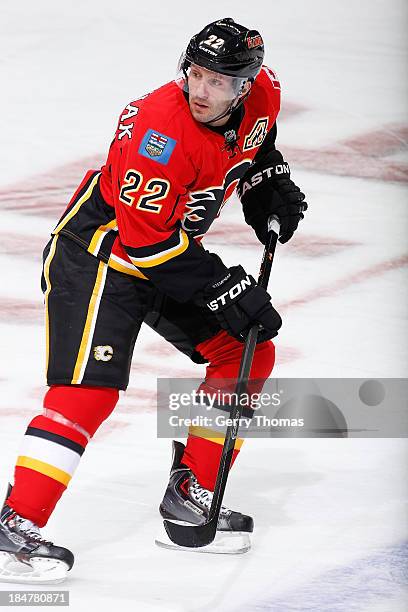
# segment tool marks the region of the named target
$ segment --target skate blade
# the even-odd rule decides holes
[[[163,523],[155,540],[155,544],[160,547],[173,550],[183,551],[197,553],[222,554],[242,554],[249,551],[251,547],[251,542],[249,533],[245,532],[229,532],[217,531],[215,538],[212,543],[206,546],[196,548],[179,546],[170,540],[165,529]]]
[[[22,584],[57,584],[62,582],[66,579],[68,567],[64,562],[59,560],[36,557],[31,558],[29,562],[21,561],[14,554],[6,552],[0,552],[0,582],[10,582]]]

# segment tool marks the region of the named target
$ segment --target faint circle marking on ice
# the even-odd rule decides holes
[[[374,380],[368,380],[361,384],[359,391],[359,396],[361,401],[368,406],[376,406],[380,404],[384,400],[385,396],[385,389],[383,385],[380,381]]]

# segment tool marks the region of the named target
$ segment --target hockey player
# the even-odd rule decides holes
[[[104,167],[87,173],[55,228],[45,250],[42,282],[46,308],[47,390],[42,413],[30,420],[15,467],[14,484],[9,490],[0,518],[0,573],[3,577],[29,581],[60,580],[73,565],[73,553],[43,540],[40,533],[69,482],[89,441],[117,404],[119,391],[127,388],[133,348],[143,321],[196,363],[208,363],[205,384],[222,390],[223,381],[237,376],[244,338],[252,324],[261,326],[250,377],[264,381],[272,371],[275,353],[272,341],[282,323],[267,294],[240,265],[227,268],[219,257],[206,251],[200,242],[237,185],[246,220],[262,243],[266,240],[268,215],[277,213],[281,226],[280,243],[290,240],[307,207],[303,194],[291,179],[289,167],[275,147],[276,121],[280,106],[280,85],[275,73],[263,64],[264,48],[261,35],[227,18],[211,23],[191,39],[180,61],[177,79],[124,107]],[[169,484],[160,507],[161,516],[196,523],[205,521],[211,501],[223,440],[211,438],[211,433],[191,428],[186,445],[176,442]],[[221,531],[249,533],[253,527],[252,518],[223,507],[218,526]],[[230,290],[239,284],[243,289],[238,295]],[[234,459],[242,442],[237,441]]]

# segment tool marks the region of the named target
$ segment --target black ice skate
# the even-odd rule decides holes
[[[202,487],[191,470],[180,462],[184,451],[184,446],[181,442],[173,441],[173,459],[169,483],[159,509],[162,518],[174,521],[197,525],[203,523],[207,520],[213,496],[212,492]],[[164,529],[156,540],[157,545],[169,548],[186,550],[194,552],[203,552],[235,554],[248,551],[251,545],[249,533],[253,531],[253,518],[222,506],[219,517],[216,538],[210,545],[200,548],[186,548],[178,546],[169,539]]]
[[[67,572],[73,567],[74,559],[72,552],[65,548],[57,546],[43,539],[38,527],[32,522],[20,516],[5,503],[0,514],[0,581],[19,583],[46,584],[62,582],[66,577]],[[9,485],[8,497],[12,489]]]

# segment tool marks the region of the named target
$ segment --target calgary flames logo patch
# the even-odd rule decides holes
[[[112,346],[108,345],[103,345],[105,346],[95,346],[93,349],[95,361],[102,361],[106,362],[111,360],[113,355],[113,350]]]

